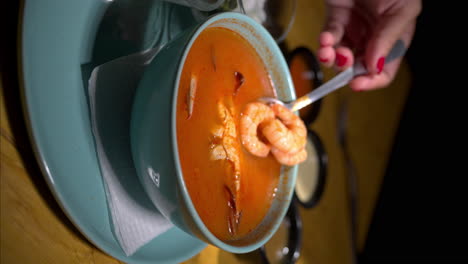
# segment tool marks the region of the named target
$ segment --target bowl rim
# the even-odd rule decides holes
[[[178,91],[184,63],[193,44],[201,32],[217,21],[224,19],[237,20],[240,22],[249,24],[256,31],[252,32],[260,35],[262,39],[266,42],[274,57],[278,57],[280,73],[285,74],[286,82],[291,88],[289,92],[295,97],[295,91],[289,71],[288,65],[277,44],[272,37],[264,27],[246,15],[234,12],[223,12],[212,16],[197,26],[191,33],[190,39],[184,47],[183,55],[180,57],[179,64],[175,81],[175,85],[173,93],[171,109],[172,151],[175,164],[178,184],[180,192],[179,193],[197,228],[208,242],[224,250],[234,253],[244,253],[256,250],[268,241],[278,228],[282,221],[282,219],[287,212],[289,205],[282,210],[278,218],[273,220],[273,225],[261,239],[254,243],[241,246],[237,246],[229,244],[221,240],[211,233],[200,217],[192,201],[184,180],[179,158],[176,127],[177,101]],[[295,183],[295,177],[293,177],[291,187],[291,195],[290,199],[286,199],[291,204]],[[297,174],[297,165],[292,167],[294,176]],[[247,40],[251,45],[253,44]]]

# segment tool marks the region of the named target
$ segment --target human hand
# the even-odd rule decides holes
[[[422,8],[421,0],[326,0],[327,10],[327,20],[324,29],[319,37],[320,47],[317,54],[322,64],[327,67],[335,66],[339,70],[343,70],[353,65],[356,59],[361,59],[368,70],[368,74],[357,77],[350,82],[350,87],[356,91],[370,90],[387,86],[393,79],[401,62],[401,58],[391,62],[384,67],[385,57],[398,39],[402,39],[406,46],[410,45],[416,27],[416,19]]]

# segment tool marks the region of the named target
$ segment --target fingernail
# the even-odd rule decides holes
[[[325,63],[329,61],[329,59],[325,58],[323,58],[319,57],[319,61],[323,63]]]
[[[383,70],[384,65],[385,63],[385,59],[384,57],[380,57],[377,62],[377,73],[380,74]]]
[[[337,62],[336,63],[338,67],[343,67],[346,63],[348,59],[346,58],[348,57],[346,57],[341,54],[337,53],[336,58]]]

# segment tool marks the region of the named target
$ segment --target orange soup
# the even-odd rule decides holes
[[[247,234],[259,224],[267,212],[275,193],[281,167],[271,155],[266,158],[259,158],[250,154],[242,147],[239,128],[239,117],[245,105],[263,96],[276,96],[270,77],[260,58],[252,46],[238,34],[227,29],[214,27],[204,30],[197,38],[190,50],[182,71],[177,101],[177,136],[179,155],[185,182],[192,201],[200,217],[209,230],[222,241],[234,240]]]

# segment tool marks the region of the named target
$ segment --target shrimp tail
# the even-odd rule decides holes
[[[235,236],[237,234],[238,228],[242,215],[242,211],[239,211],[238,208],[236,200],[236,196],[234,196],[229,187],[225,185],[225,192],[227,197],[229,213],[228,214],[228,230],[231,236]]]

